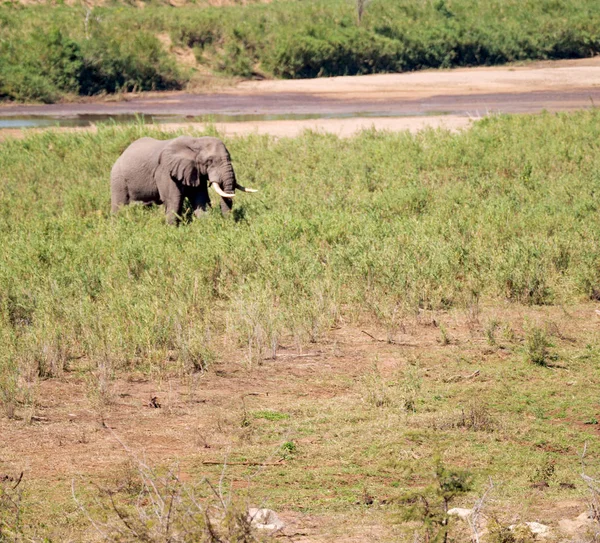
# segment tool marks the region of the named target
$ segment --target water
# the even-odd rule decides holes
[[[85,127],[100,123],[107,123],[124,124],[137,122],[147,124],[186,123],[198,122],[203,123],[216,123],[239,122],[322,119],[345,118],[425,116],[430,115],[445,115],[451,113],[446,111],[434,112],[417,112],[405,113],[368,111],[362,112],[322,114],[212,114],[195,116],[173,115],[153,115],[123,114],[113,115],[101,114],[93,115],[89,114],[69,116],[0,116],[0,129],[10,128],[15,129],[57,127]]]

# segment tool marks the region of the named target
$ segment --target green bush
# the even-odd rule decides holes
[[[193,48],[199,63],[214,72],[249,78],[257,73],[275,77],[292,78],[394,72],[436,67],[487,65],[530,59],[584,58],[600,52],[600,4],[592,0],[461,0],[426,2],[407,0],[374,0],[369,3],[358,26],[353,2],[346,0],[281,0],[273,3],[213,8],[188,7],[175,8],[153,3],[141,10],[127,4],[98,7],[87,13],[78,8],[40,6],[6,7],[0,15],[3,39],[0,43],[0,95],[8,99],[52,101],[65,93],[90,94],[120,90],[178,89],[185,83],[188,76],[177,71],[174,59],[157,38],[158,33],[168,33],[175,44]]]
[[[110,28],[110,24],[95,23],[88,37],[68,37],[66,28],[52,27],[48,29],[35,26],[28,32],[16,32],[7,40],[0,43],[0,96],[14,100],[51,102],[66,94],[77,94],[88,95],[105,92],[140,90],[164,90],[181,88],[185,80],[178,71],[174,59],[170,58],[154,35],[144,30],[125,33],[119,28]]]
[[[406,0],[375,0],[369,4],[358,27],[352,3],[344,0],[319,0],[308,4],[292,1],[236,8],[180,11],[171,19],[165,22],[175,42],[191,46],[200,45],[204,51],[203,61],[218,70],[223,66],[213,62],[212,57],[236,43],[254,66],[277,77],[295,78],[412,70],[424,68],[496,64],[519,60],[585,57],[600,51],[598,24],[600,20],[600,7],[590,0],[571,0],[567,2],[501,0],[461,0],[417,3]],[[229,64],[224,71],[247,77],[247,61],[237,70]]]

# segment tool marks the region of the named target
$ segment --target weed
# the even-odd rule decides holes
[[[506,341],[509,343],[514,343],[518,340],[517,335],[514,330],[509,323],[505,323],[501,328],[501,337]]]
[[[23,512],[24,506],[21,482],[23,477],[23,471],[20,476],[14,477],[3,475],[0,479],[0,541],[21,541],[25,540],[23,520]]]
[[[581,469],[581,476],[585,483],[588,491],[587,496],[588,506],[590,517],[600,524],[600,480],[597,479],[587,474],[586,469],[587,441],[586,441],[580,457]]]
[[[131,482],[126,489],[121,484],[119,489],[103,489],[94,507],[104,511],[104,519],[95,518],[76,495],[74,481],[72,487],[73,497],[92,525],[105,541],[114,542],[136,541],[181,543],[192,541],[247,543],[261,541],[255,534],[246,510],[242,509],[233,499],[233,495],[225,491],[221,480],[218,486],[214,486],[208,479],[203,479],[196,485],[187,485],[180,480],[176,467],[161,469],[151,467],[142,460],[133,458],[137,472],[137,482]],[[127,472],[131,474],[130,465]]]
[[[550,341],[545,330],[536,326],[532,326],[528,331],[526,336],[525,353],[525,360],[530,363],[541,366],[547,366],[551,361],[557,358],[551,353],[550,348],[554,346]]]
[[[441,323],[439,324],[440,336],[440,341],[441,345],[445,346],[450,344],[451,340],[448,334],[446,327]]]
[[[556,460],[550,457],[545,457],[541,463],[536,467],[534,471],[529,478],[530,482],[534,483],[541,483],[547,486],[555,473]]]
[[[485,334],[488,344],[493,347],[497,345],[496,333],[498,328],[500,327],[500,322],[495,319],[491,319],[485,329]]]
[[[358,23],[360,26],[364,13],[365,9],[369,2],[369,0],[355,0],[356,4],[356,8],[357,18]]]
[[[294,457],[297,453],[297,445],[292,441],[286,441],[281,447],[282,454],[282,458],[286,459],[290,459]]]
[[[422,385],[422,378],[420,374],[420,367],[418,361],[416,361],[408,365],[402,377],[401,387],[402,391],[402,404],[405,411],[415,413],[417,407],[417,403]]]
[[[275,411],[252,411],[252,417],[258,419],[263,419],[271,421],[277,421],[284,420],[289,418],[289,414],[282,413]]]
[[[458,429],[462,429],[475,432],[493,432],[498,430],[499,425],[497,420],[491,413],[489,408],[484,404],[477,400],[471,400],[467,406],[446,415],[435,414],[431,414],[424,420],[429,420],[432,428],[441,430]]]
[[[16,416],[16,408],[19,403],[20,391],[18,380],[18,371],[16,367],[5,359],[2,366],[0,366],[0,404],[6,416],[10,419],[14,419]]]
[[[112,382],[114,378],[113,369],[107,359],[104,358],[97,361],[97,366],[95,370],[87,374],[87,390],[89,400],[101,421],[105,419],[107,412],[114,400],[112,389]]]
[[[468,405],[466,411],[463,407],[461,410],[461,414],[456,426],[459,428],[464,428],[471,431],[477,431],[492,432],[496,430],[498,425],[497,422],[491,414],[489,408],[478,401],[474,400]]]
[[[488,541],[491,543],[534,543],[535,539],[533,534],[530,529],[526,524],[518,524],[511,528],[505,524],[501,523],[497,519],[492,517],[488,524]]]
[[[387,407],[392,405],[393,401],[389,390],[389,386],[380,373],[376,363],[374,363],[370,372],[364,375],[362,379],[364,388],[363,398],[369,404],[376,407]]]

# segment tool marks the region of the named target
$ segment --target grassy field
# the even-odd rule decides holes
[[[425,68],[500,64],[519,60],[591,57],[600,51],[600,9],[594,0],[485,0],[443,0],[416,2],[408,0],[372,0],[358,23],[355,2],[348,0],[319,0],[315,1],[281,0],[273,2],[219,7],[193,6],[174,7],[155,2],[141,9],[125,2],[90,8],[45,5],[31,6],[8,2],[0,10],[0,99],[51,102],[67,96],[112,93],[118,91],[180,89],[187,85],[202,85],[208,76],[249,78],[254,77],[298,78],[405,71]]]
[[[178,228],[166,227],[163,210],[131,206],[115,217],[109,216],[109,171],[113,162],[131,141],[144,135],[172,136],[145,125],[103,126],[95,133],[42,133],[4,142],[0,148],[0,341],[0,403],[3,412],[0,475],[19,472],[33,443],[39,457],[30,457],[19,524],[14,520],[9,487],[3,486],[0,501],[7,519],[0,532],[34,540],[89,540],[88,519],[71,498],[67,459],[84,475],[78,484],[91,515],[105,518],[89,480],[115,481],[114,446],[101,454],[107,424],[132,446],[154,449],[160,467],[178,458],[188,479],[219,478],[220,467],[202,465],[201,459],[232,460],[226,480],[251,481],[240,491],[250,501],[318,521],[331,537],[343,524],[360,539],[365,524],[384,542],[421,527],[422,511],[407,524],[407,493],[421,490],[436,503],[440,496],[426,486],[435,481],[433,457],[439,453],[448,469],[468,469],[474,480],[452,503],[471,505],[492,477],[496,484],[494,509],[503,523],[518,511],[552,523],[567,500],[585,502],[579,455],[588,441],[587,470],[598,474],[598,380],[600,336],[593,308],[600,295],[600,194],[599,113],[593,112],[486,118],[466,132],[425,131],[415,135],[368,131],[348,140],[314,133],[282,140],[256,136],[226,141],[240,182],[261,189],[257,195],[238,195],[233,216],[223,220],[218,210]],[[147,416],[150,391],[158,390],[164,408]],[[136,492],[115,485],[118,502],[134,504]],[[285,463],[260,469],[242,463],[274,458]],[[63,440],[49,447],[44,422]],[[162,449],[149,447],[154,435],[166,431]],[[41,461],[57,464],[47,471],[38,465]],[[138,403],[122,404],[129,395]]]

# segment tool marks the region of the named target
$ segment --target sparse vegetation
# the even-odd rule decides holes
[[[23,476],[23,471],[19,476],[15,477],[5,475],[0,478],[0,542],[18,541],[22,541],[23,531],[23,518],[24,514],[23,507],[23,495],[21,483]]]
[[[543,1],[531,0],[464,0],[415,2],[411,0],[372,0],[365,10],[366,0],[322,0],[307,2],[280,0],[268,4],[254,3],[216,7],[183,6],[176,9],[156,1],[140,9],[128,2],[89,8],[58,6],[26,6],[5,1],[0,18],[3,39],[0,45],[0,97],[12,100],[54,101],[68,94],[92,94],[117,91],[178,89],[194,77],[188,66],[178,68],[172,48],[183,47],[192,52],[203,72],[244,78],[255,77],[300,78],[405,71],[439,67],[490,65],[533,59],[581,58],[600,53],[600,8],[594,0]],[[539,284],[518,284],[536,297]],[[162,43],[158,36],[169,37],[169,43]]]
[[[186,543],[192,541],[206,543],[257,543],[268,540],[255,533],[246,509],[235,500],[231,489],[224,488],[223,481],[214,484],[205,478],[195,485],[188,485],[180,480],[177,467],[157,469],[136,458],[127,474],[126,486],[120,483],[117,488],[100,488],[93,509],[103,511],[102,518],[94,518],[89,509],[77,496],[75,484],[72,489],[74,499],[103,541],[115,543],[137,542],[158,543]]]

